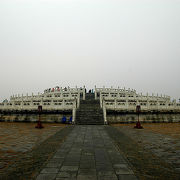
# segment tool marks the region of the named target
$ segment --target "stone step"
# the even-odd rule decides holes
[[[81,103],[80,101],[81,106],[87,105],[86,106],[90,105],[94,105],[99,106],[100,104],[101,103],[92,102],[86,103],[88,102],[84,103],[86,102]]]
[[[98,110],[88,109],[80,109],[76,111],[80,113],[82,112],[85,113],[102,113],[103,111],[102,110]]]
[[[77,111],[77,114],[80,115],[84,115],[84,116],[92,114],[92,115],[96,115],[97,114],[98,115],[103,113],[100,111]]]
[[[82,120],[84,121],[80,120],[79,119],[78,123],[83,123],[87,124],[90,123],[88,124],[95,123],[99,123],[103,124],[105,122],[101,121],[92,121]]]
[[[99,113],[78,113],[75,115],[83,117],[98,116],[100,116],[103,114]],[[102,117],[103,117],[104,116],[102,116]]]
[[[99,115],[100,116],[79,116],[75,119],[103,119],[103,117]]]
[[[86,96],[86,100],[81,100],[80,102],[80,106],[76,113],[76,124],[80,124],[91,125],[95,124],[102,125],[104,124],[103,116],[103,112],[101,108],[100,109],[100,104],[99,100],[95,100],[94,94],[87,93]]]
[[[100,108],[92,107],[93,108],[89,107],[81,107],[77,110],[102,110]],[[93,105],[92,104],[92,106],[93,106]]]
[[[100,120],[104,119],[100,116],[94,116],[88,117],[78,116],[80,117],[76,118],[76,120],[91,120],[89,121],[96,120]]]
[[[91,118],[91,120],[89,119],[81,118],[76,120],[79,122],[103,122],[102,119],[98,119],[97,117],[97,119]]]
[[[84,123],[75,123],[78,125],[103,125],[105,124],[99,123],[86,123],[82,122]]]
[[[100,101],[99,100],[91,99],[87,99],[83,100],[80,100],[81,103],[89,103],[87,102],[96,103],[100,103]]]

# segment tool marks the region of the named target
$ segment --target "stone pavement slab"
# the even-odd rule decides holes
[[[49,161],[44,168],[37,177],[36,180],[41,180],[42,178],[46,178],[52,175],[50,178],[53,180],[67,179],[88,180],[113,180],[122,179],[120,180],[130,179],[134,180],[137,179],[134,174],[125,158],[123,156],[118,150],[112,140],[107,133],[104,126],[99,125],[77,125],[69,135],[61,146],[54,155]]]

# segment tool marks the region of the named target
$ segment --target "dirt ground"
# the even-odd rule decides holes
[[[164,179],[171,180],[169,179],[176,180],[180,180],[180,123],[142,123],[143,129],[134,129],[135,124],[112,124],[113,127],[118,130],[119,133],[115,134],[115,130],[111,133],[113,138],[113,135],[120,149],[125,155],[134,167],[134,171],[141,180],[147,180],[151,179],[166,180]]]
[[[142,125],[144,129],[145,130],[153,132],[162,134],[172,136],[170,137],[176,138],[180,138],[180,123],[142,123]],[[135,125],[136,124],[113,124],[111,125],[116,127],[119,126],[123,126],[132,127],[132,129]]]
[[[27,123],[7,122],[0,122],[0,171],[6,167],[17,157],[23,153],[30,151],[45,140],[56,133],[58,131],[64,127],[66,126],[62,124],[46,123],[43,124],[44,128],[42,129],[35,129],[36,123]]]
[[[3,150],[7,150],[7,151],[15,149],[18,151],[24,151],[28,150],[32,148],[36,145],[40,143],[50,136],[57,132],[59,129],[64,127],[66,125],[61,124],[49,123],[45,123],[43,124],[44,128],[42,129],[38,129],[34,127],[38,124],[36,123],[26,123],[6,122],[0,122],[0,149]]]

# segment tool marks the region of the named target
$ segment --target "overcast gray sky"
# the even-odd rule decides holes
[[[87,88],[94,88],[95,83],[99,87],[106,86],[134,88],[139,92],[157,93],[169,95],[176,99],[180,98],[180,11],[180,0],[0,0],[0,99],[1,101],[13,94],[22,93],[41,92],[46,88],[57,86],[81,86],[86,85]]]

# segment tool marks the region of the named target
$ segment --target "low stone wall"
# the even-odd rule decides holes
[[[151,123],[154,122],[152,123],[165,122],[180,122],[180,114],[140,114],[139,118],[140,122],[149,123],[147,122]],[[137,122],[138,118],[139,117],[135,114],[107,114],[107,119],[108,123],[133,123]]]
[[[152,122],[156,123],[161,122],[180,122],[180,114],[140,114],[139,118],[141,122],[148,123]],[[38,119],[38,114],[0,114],[0,121],[9,122],[36,122]],[[136,123],[138,118],[136,114],[107,114],[107,119],[108,123]],[[68,121],[69,119],[72,115],[71,113],[60,113],[58,114],[42,114],[41,117],[41,121],[44,122],[55,122],[60,123],[63,116],[64,114],[66,117]]]
[[[38,114],[0,114],[0,121],[9,122],[37,122],[38,118]],[[73,114],[67,113],[69,114],[65,113],[67,114],[43,114],[41,116],[41,121],[44,122],[53,122],[51,123],[55,122],[60,123],[63,116],[63,115],[67,116],[66,117],[68,121],[72,115]]]

